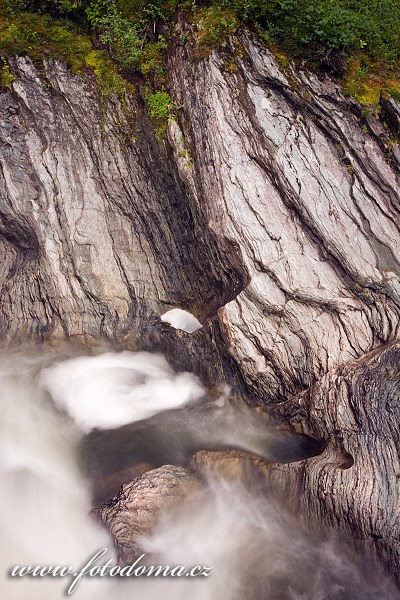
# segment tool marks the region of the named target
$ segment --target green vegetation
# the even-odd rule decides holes
[[[343,91],[355,98],[360,104],[367,105],[377,104],[382,95],[391,95],[400,99],[400,79],[398,74],[395,69],[391,70],[386,66],[382,66],[381,70],[378,69],[379,65],[375,65],[363,57],[356,56],[348,59],[346,69],[343,80]]]
[[[195,25],[198,58],[206,55],[214,47],[225,44],[242,23],[255,29],[274,51],[283,67],[288,65],[290,58],[308,59],[310,66],[322,66],[343,77],[345,91],[366,104],[375,103],[381,93],[399,94],[400,24],[400,0],[153,0],[149,2],[145,0],[3,0],[0,9],[0,57],[20,53],[28,53],[35,61],[44,56],[57,56],[67,61],[75,71],[79,71],[86,65],[92,66],[106,90],[121,87],[117,66],[142,73],[155,91],[162,94],[165,83],[163,64],[163,54],[166,49],[165,29],[160,28],[162,23],[172,23],[178,10],[184,11],[185,15]],[[106,50],[113,60],[108,60],[104,52],[93,49],[92,39]],[[183,44],[187,41],[187,32],[179,42]]]
[[[109,49],[112,53],[114,57],[122,66],[129,67],[134,67],[138,65],[143,52],[139,26],[123,16],[117,9],[115,5],[111,5],[111,7],[107,14],[100,19],[98,23],[101,32],[100,39]]]
[[[178,142],[178,150],[177,154],[178,158],[183,159],[183,166],[188,169],[193,168],[193,160],[190,148],[187,144],[187,140],[182,136]]]
[[[147,93],[146,98],[148,106],[149,114],[154,118],[160,121],[167,121],[172,114],[173,106],[172,100],[167,92],[163,91],[161,92]]]
[[[43,57],[63,59],[75,74],[81,73],[85,68],[91,67],[97,76],[103,96],[115,93],[122,96],[128,84],[118,73],[118,69],[105,51],[95,50],[89,36],[83,33],[78,33],[75,25],[54,19],[47,15],[24,13],[16,14],[11,20],[0,17],[0,56],[10,57],[17,54],[28,54],[34,62],[41,63]],[[7,65],[2,68],[2,85],[9,85],[12,76]]]
[[[362,51],[369,57],[384,61],[394,68],[400,56],[400,0],[268,0],[220,0],[219,4],[234,10],[239,18],[258,27],[267,32],[271,39],[279,43],[292,54],[303,57],[316,55],[321,58],[328,52],[334,50],[347,53]]]
[[[10,68],[8,64],[4,61],[0,61],[0,89],[10,87],[11,83],[14,81],[14,77],[10,71]]]
[[[44,57],[53,57],[65,60],[75,72],[80,72],[85,65],[93,66],[107,90],[121,87],[123,80],[118,74],[115,62],[124,67],[142,68],[145,74],[152,70],[160,74],[162,70],[161,51],[167,47],[163,37],[145,45],[141,30],[145,22],[142,13],[135,22],[129,21],[117,8],[116,4],[105,0],[43,0],[39,2],[32,0],[4,0],[0,7],[0,55],[9,56],[17,54],[27,54],[35,61],[39,61]],[[93,44],[89,36],[90,30],[98,28],[100,39],[115,60],[111,61],[105,52],[99,51],[94,55]]]
[[[0,18],[0,54],[7,56],[12,56],[18,54],[28,54],[35,61],[39,61],[44,57],[54,57],[64,59],[75,72],[79,71],[85,62],[85,56],[93,49],[89,37],[77,33],[64,24],[49,17],[51,16],[26,13],[22,13],[9,21]]]
[[[381,93],[400,94],[400,0],[268,0],[219,0],[216,4],[234,11],[238,18],[256,28],[278,57],[278,62],[284,67],[288,56],[308,59],[311,64],[322,65],[343,77],[344,91],[364,104],[378,103]]]
[[[104,18],[108,11],[109,1],[107,0],[94,0],[86,4],[85,10],[85,14],[88,22],[91,28],[94,29],[98,27],[100,23],[100,21]]]
[[[177,9],[192,6],[190,2],[180,2],[176,0],[154,0],[151,4],[141,0],[115,0],[107,3],[103,15],[98,17],[96,11],[96,23],[92,19],[91,24],[96,26],[99,32],[101,42],[106,45],[111,55],[121,66],[140,71],[143,75],[154,76],[154,87],[162,87],[164,83],[163,52],[167,47],[167,43],[163,35],[156,32],[156,25],[162,22],[171,22]],[[88,15],[94,4],[92,0],[86,9]],[[105,0],[95,0],[97,7]]]
[[[148,113],[154,122],[156,133],[161,140],[165,139],[169,119],[174,117],[174,111],[175,105],[169,95],[165,90],[153,92],[150,87],[146,86],[144,90],[144,94],[147,106]]]
[[[145,75],[151,72],[161,78],[164,74],[162,62],[161,52],[167,48],[167,44],[165,38],[160,34],[153,40],[146,40],[143,35],[143,21],[136,23],[131,21],[127,18],[117,9],[116,5],[111,5],[106,15],[99,19],[98,24],[100,31],[100,41],[107,46],[114,59],[122,66],[139,70]]]
[[[196,15],[198,28],[197,39],[197,44],[199,48],[212,48],[224,44],[229,37],[235,34],[239,26],[239,20],[233,10],[216,5],[199,10]]]
[[[108,96],[114,93],[118,95],[120,99],[124,99],[124,95],[127,90],[127,81],[116,72],[116,68],[105,52],[92,49],[85,57],[85,64],[93,69],[99,83],[102,95],[104,96]]]

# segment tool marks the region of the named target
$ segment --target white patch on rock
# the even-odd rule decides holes
[[[188,333],[192,333],[202,327],[201,323],[190,312],[177,308],[168,311],[161,316],[161,320],[169,324],[176,329],[182,330]]]

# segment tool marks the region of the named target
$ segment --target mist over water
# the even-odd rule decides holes
[[[71,578],[10,578],[6,572],[14,565],[71,565],[78,570],[102,546],[109,549],[103,563],[112,557],[112,543],[107,534],[88,514],[93,505],[92,494],[93,480],[124,468],[131,462],[147,461],[152,465],[183,461],[197,447],[240,447],[267,457],[272,452],[301,453],[304,449],[272,432],[252,413],[211,402],[197,378],[190,374],[175,374],[162,356],[143,353],[108,353],[95,357],[62,358],[55,355],[26,352],[0,355],[0,518],[2,578],[0,584],[0,596],[9,600],[55,600],[63,597]],[[368,600],[398,598],[390,584],[382,579],[376,585],[369,582],[344,551],[334,541],[317,541],[303,531],[295,520],[277,504],[233,480],[226,480],[213,474],[177,508],[164,516],[151,537],[143,541],[143,547],[154,565],[205,565],[213,568],[213,574],[206,578],[84,578],[71,597],[84,600],[124,600],[130,598],[176,600]]]
[[[169,559],[173,564],[189,564],[209,564],[214,566],[214,573],[206,582],[174,582],[174,591],[183,594],[174,596],[172,590],[166,599],[178,597],[200,600],[360,600],[394,599],[399,597],[389,582],[371,583],[357,567],[349,554],[332,539],[317,540],[303,530],[296,520],[280,507],[277,503],[247,489],[237,482],[213,476],[209,476],[206,487],[189,497],[183,506],[165,517],[152,537],[143,544],[145,550],[156,555],[159,560]],[[179,583],[187,584],[185,597]]]
[[[15,565],[46,564],[69,564],[78,565],[100,545],[109,543],[108,537],[87,518],[91,505],[89,487],[80,472],[74,449],[78,440],[77,434],[69,420],[55,410],[38,386],[37,378],[41,366],[50,359],[42,356],[16,354],[8,357],[3,355],[0,360],[0,486],[2,491],[0,499],[1,563],[1,596],[8,599],[50,599],[61,595],[66,583],[59,579],[53,581],[43,578],[34,580],[28,577],[19,580],[6,577],[8,569]]]
[[[123,352],[119,353],[107,353],[93,357],[76,357],[54,365],[42,371],[40,380],[44,388],[50,393],[56,404],[67,411],[78,427],[87,432],[95,428],[102,429],[110,429],[148,418],[159,412],[181,406],[204,395],[204,390],[196,377],[189,373],[175,373],[162,355],[143,352]]]

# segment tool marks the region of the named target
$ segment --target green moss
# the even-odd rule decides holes
[[[392,80],[394,79],[390,79],[385,82],[385,85],[383,86],[382,95],[385,96],[391,96],[400,102],[400,81]]]
[[[223,62],[222,66],[222,70],[226,73],[231,73],[229,74],[235,73],[238,69],[238,65],[232,60],[227,60]]]
[[[275,44],[274,44],[270,42],[267,44],[269,48],[272,52],[279,66],[282,70],[284,70],[288,68],[290,64],[290,58],[287,53],[286,53],[279,47]]]
[[[186,140],[183,136],[179,139],[178,144],[178,149],[177,156],[180,158],[185,159],[185,162],[183,163],[186,168],[191,168],[193,165],[193,161],[190,147],[187,144]]]
[[[114,93],[123,99],[127,90],[128,84],[117,72],[114,64],[110,60],[107,54],[103,51],[95,50],[91,50],[88,55],[85,56],[85,64],[92,67],[99,83],[102,95],[108,96]]]
[[[118,74],[116,66],[104,51],[95,50],[89,37],[75,31],[62,22],[56,21],[45,15],[25,13],[20,15],[11,22],[0,18],[0,54],[9,57],[20,54],[26,54],[36,63],[41,64],[44,58],[58,58],[67,63],[75,74],[81,74],[84,68],[91,67],[96,75],[103,95],[109,95],[115,93],[122,96],[125,92],[129,84]]]
[[[92,50],[92,43],[88,37],[77,33],[60,22],[53,20],[48,16],[28,13],[24,13],[19,15],[10,22],[4,18],[0,18],[0,53],[6,56],[11,56],[19,54],[27,54],[36,62],[40,62],[45,57],[60,58],[69,64],[74,71],[78,71],[83,67],[85,56]]]
[[[349,60],[343,82],[343,91],[354,98],[361,104],[365,106],[378,105],[381,95],[391,95],[400,99],[400,80],[389,76],[383,65],[379,71],[379,65],[373,63],[365,56],[354,57]]]
[[[239,21],[233,10],[212,5],[208,8],[200,9],[197,13],[196,17],[197,25],[197,47],[200,49],[217,47],[225,44],[228,38],[236,33],[239,25]]]
[[[175,104],[171,99],[169,95],[165,90],[153,92],[148,86],[144,90],[144,95],[147,105],[148,114],[152,118],[156,133],[160,140],[164,140],[166,136],[169,119],[174,117]]]
[[[168,93],[164,91],[161,92],[149,93],[146,94],[146,99],[150,116],[159,121],[167,121],[172,116],[173,112],[173,103]]]
[[[357,76],[345,77],[343,88],[344,93],[351,96],[363,105],[369,105],[378,104],[380,96],[381,86],[378,82],[373,81],[372,79],[367,81],[361,79]]]
[[[11,84],[14,80],[15,79],[10,70],[10,68],[8,64],[5,60],[0,58],[0,88],[7,88],[11,86]]]

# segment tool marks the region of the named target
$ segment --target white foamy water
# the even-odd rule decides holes
[[[84,578],[71,598],[83,600],[125,600],[136,598],[143,600],[272,600],[393,600],[398,597],[384,582],[372,588],[346,555],[333,542],[315,542],[302,531],[294,520],[275,504],[245,489],[238,483],[213,477],[170,514],[165,515],[154,534],[144,542],[145,552],[154,554],[153,565],[207,565],[215,570],[210,577],[197,580],[189,578],[131,578],[118,581],[114,578]],[[88,516],[91,505],[88,483],[81,474],[77,457],[77,448],[83,434],[80,412],[76,417],[78,425],[52,402],[42,387],[49,374],[57,372],[57,382],[63,391],[75,376],[71,365],[81,366],[82,357],[57,364],[55,357],[37,355],[0,356],[0,504],[1,564],[0,597],[9,600],[61,600],[72,581],[68,578],[13,578],[6,576],[9,568],[16,565],[70,565],[78,570],[100,547],[108,547],[107,559],[111,558],[111,540]],[[127,388],[144,385],[134,377],[128,383],[124,366],[119,370],[97,371],[109,393],[121,383],[124,394],[136,398]],[[167,381],[166,396],[172,396],[173,382],[179,380],[179,375],[169,372],[167,378],[161,357],[155,357],[158,367],[152,364],[154,380],[158,371],[161,381]],[[115,365],[128,356],[105,354],[103,365]],[[101,400],[100,407],[105,412],[108,405]],[[113,383],[107,386],[108,375]],[[199,383],[193,378],[196,390]]]
[[[175,374],[163,356],[146,352],[123,352],[121,353],[107,353],[97,356],[77,357],[54,365],[42,371],[40,380],[43,386],[60,408],[64,408],[82,430],[88,432],[92,429],[112,429],[140,420],[146,419],[159,412],[182,406],[203,396],[204,390],[196,377],[189,373]]]
[[[193,494],[181,505],[164,518],[152,537],[144,542],[144,550],[155,555],[159,561],[168,560],[173,564],[213,565],[214,573],[205,580],[169,582],[165,585],[157,581],[158,593],[168,600],[175,598],[188,598],[192,600],[393,600],[399,597],[389,582],[370,583],[352,561],[353,554],[345,552],[334,540],[317,541],[305,533],[296,520],[286,512],[276,503],[246,488],[237,481],[228,480],[211,475],[202,490]]]
[[[10,567],[16,565],[63,565],[70,564],[79,566],[96,547],[109,543],[108,536],[88,519],[88,512],[91,507],[87,483],[80,474],[74,452],[77,436],[72,426],[62,415],[58,414],[46,400],[37,383],[37,375],[44,360],[41,356],[17,356],[6,358],[2,357],[0,363],[0,502],[1,562],[2,566],[0,596],[8,600],[48,600],[61,597],[66,584],[60,579],[35,579],[31,578],[11,579],[6,574]],[[80,592],[79,597],[85,600],[90,598]]]

